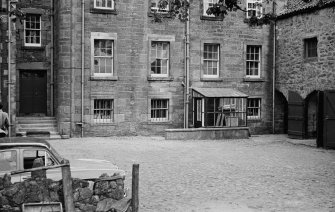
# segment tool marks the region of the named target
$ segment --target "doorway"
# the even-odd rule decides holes
[[[21,70],[20,73],[20,107],[19,111],[20,115],[46,115],[47,109],[47,78],[46,71],[40,70]]]

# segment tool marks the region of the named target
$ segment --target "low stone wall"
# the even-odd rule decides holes
[[[64,208],[63,188],[62,181],[52,181],[54,180],[39,177],[33,178],[17,183],[11,183],[11,175],[5,175],[4,177],[0,177],[0,211],[21,211],[22,203],[57,202],[61,202]],[[120,211],[117,209],[128,207],[130,203],[129,197],[124,197],[125,190],[124,187],[124,178],[121,176],[112,176],[113,180],[96,182],[93,188],[93,182],[80,179],[72,179],[72,185],[75,209],[76,212],[110,211]],[[102,174],[99,178],[100,179],[112,178],[106,174]],[[130,206],[126,212],[131,212]]]
[[[165,130],[165,138],[168,140],[208,140],[229,139],[245,139],[249,138],[249,128],[247,127],[232,127],[230,128],[198,128],[176,129],[169,129]]]

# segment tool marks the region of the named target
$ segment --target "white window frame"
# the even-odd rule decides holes
[[[149,58],[150,64],[149,62],[150,68],[150,72],[151,70],[151,61],[154,59],[167,60],[166,74],[165,72],[164,74],[150,73],[151,77],[168,77],[169,75],[169,71],[170,67],[169,62],[170,64],[170,42],[168,41],[158,41],[152,40],[150,43],[150,56],[149,54],[150,60]],[[168,44],[167,49],[167,57],[163,58],[165,57],[162,55],[159,56],[157,46],[156,47],[156,57],[154,58],[152,58],[152,51],[153,51],[152,47],[153,43],[161,43],[163,46],[166,42]]]
[[[116,58],[115,54],[116,48],[117,34],[115,33],[107,33],[95,32],[91,32],[91,65],[92,75],[95,77],[110,77],[115,76],[115,66]],[[95,70],[95,48],[94,43],[95,45],[95,40],[111,40],[112,42],[112,56],[108,56],[108,58],[111,58],[112,62],[111,68],[111,72],[109,73],[96,73]]]
[[[261,70],[262,56],[262,46],[258,45],[247,45],[246,48],[246,70],[245,68],[246,73],[246,77],[249,78],[260,78],[261,74]],[[257,68],[258,72],[257,75],[253,74],[250,74],[251,66],[252,63],[256,63],[257,64]],[[253,48],[255,51],[257,48],[258,52],[254,51],[255,52],[248,52],[249,48],[249,47]],[[254,58],[249,58],[248,60],[248,54],[253,55]],[[257,55],[258,55],[258,60],[254,57]],[[249,74],[248,71],[248,66],[249,68]]]
[[[205,12],[209,9],[207,8],[209,8],[215,4],[218,3],[218,0],[203,0],[203,16],[213,17],[216,15],[212,14],[210,15]]]
[[[24,21],[24,46],[35,47],[41,47],[42,41],[42,24],[41,15],[37,14],[27,14],[27,16],[25,20]],[[39,32],[39,43],[27,43],[26,40],[27,35],[27,31],[35,31]],[[39,28],[27,28],[26,26],[28,17],[32,17],[30,16],[34,16],[38,17],[37,24],[39,21]]]
[[[115,1],[113,0],[105,0],[105,6],[97,6],[97,2],[100,1],[101,1],[101,5],[102,4],[102,0],[94,0],[94,8],[99,9],[110,10],[114,10]],[[111,5],[112,3],[111,7],[108,7],[107,4],[108,1],[111,1]]]
[[[164,122],[169,121],[169,99],[161,98],[153,98],[152,100],[151,98],[150,105],[150,120],[153,122]],[[156,118],[158,117],[152,117],[152,111],[155,110],[165,110],[166,112],[166,117],[162,117]],[[166,107],[154,108],[152,107],[153,101],[166,101]]]
[[[170,6],[170,1],[168,4],[165,9],[159,8],[158,4],[159,6],[159,1],[161,0],[151,0],[150,10],[151,12],[164,13],[168,13]]]
[[[202,61],[202,67],[203,77],[206,78],[217,78],[219,77],[220,67],[220,44],[216,43],[205,43],[203,44]],[[205,51],[205,46],[208,45],[217,46],[217,55],[218,55],[216,59],[210,58],[205,59],[205,55],[204,57]],[[217,73],[215,74],[208,74],[208,66],[205,67],[205,64],[209,64],[204,62],[206,61],[211,62],[217,62]]]
[[[261,98],[248,98],[247,101],[247,119],[250,120],[257,120],[261,119]],[[249,109],[258,110],[258,115],[254,116],[256,115],[249,115],[248,112]],[[249,105],[250,101],[256,101],[254,102],[258,104],[258,105],[250,107]]]
[[[114,121],[114,113],[115,109],[114,99],[102,98],[98,98],[93,100],[93,117],[94,123],[113,123]],[[95,107],[96,103],[96,101],[101,101],[101,103],[105,103],[102,101],[110,101],[111,108],[97,108]],[[111,117],[109,118],[96,118],[96,111],[100,112],[101,115],[101,112],[108,111],[111,113]]]
[[[247,9],[246,16],[247,18],[251,18],[253,16],[249,14],[249,11],[255,11],[255,12],[257,18],[261,18],[263,14],[263,7],[260,5],[262,4],[262,0],[246,0],[246,11]]]

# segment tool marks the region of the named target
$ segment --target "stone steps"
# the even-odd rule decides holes
[[[35,137],[47,139],[57,139],[61,138],[58,131],[57,126],[57,121],[55,117],[37,117],[33,116],[31,117],[17,117],[16,120],[16,134],[17,136],[30,137]]]

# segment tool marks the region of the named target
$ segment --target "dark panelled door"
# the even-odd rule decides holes
[[[325,91],[324,94],[324,111],[323,134],[323,139],[324,147],[327,148],[335,148],[335,90],[331,91]]]
[[[35,114],[46,114],[47,108],[47,85],[46,72],[44,71],[28,70],[30,71],[20,71],[20,114],[24,115]]]
[[[288,136],[292,138],[300,138],[300,139],[304,138],[305,134],[305,117],[304,119],[305,113],[305,107],[304,100],[298,93],[291,91],[289,91],[288,98]]]

